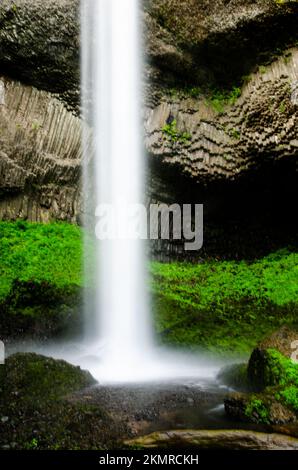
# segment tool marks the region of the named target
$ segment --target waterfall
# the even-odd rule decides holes
[[[132,205],[144,203],[144,157],[142,149],[140,105],[141,48],[138,0],[83,0],[82,5],[82,83],[84,116],[93,133],[93,162],[85,155],[84,185],[85,209],[85,223],[90,230],[94,230],[95,219],[93,216],[95,207],[99,208],[106,204],[116,209],[119,215]],[[93,303],[89,300],[84,304],[87,311],[87,339],[101,345],[103,362],[109,372],[123,375],[137,367],[136,361],[142,361],[151,349],[151,329],[146,289],[145,254],[144,241],[127,238],[129,219],[122,217],[120,226],[121,232],[115,239],[96,241],[95,270],[96,284],[94,288],[96,295]],[[90,270],[89,262],[85,269]]]
[[[94,280],[93,287],[86,289],[84,306],[86,327],[84,342],[75,350],[64,350],[63,357],[88,369],[100,382],[113,382],[153,380],[193,377],[208,378],[214,376],[214,365],[204,359],[159,348],[154,345],[148,296],[146,290],[147,285],[145,248],[144,241],[126,236],[130,230],[128,218],[121,216],[125,208],[142,203],[145,195],[145,157],[142,149],[143,135],[141,123],[142,43],[141,37],[138,0],[81,0],[81,65],[83,128],[83,181],[85,244],[85,276],[90,286],[90,278]],[[95,236],[97,216],[106,205],[116,209],[120,231],[116,237],[99,241]],[[95,250],[90,252],[90,239],[95,245]]]

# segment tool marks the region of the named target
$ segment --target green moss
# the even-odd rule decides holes
[[[80,394],[81,390],[94,385],[95,381],[89,373],[82,370],[65,362],[30,353],[31,354],[17,354],[8,358],[5,364],[0,367],[0,415],[9,417],[8,421],[0,425],[0,441],[2,445],[14,442],[14,449],[43,450],[56,450],[60,449],[77,450],[89,450],[110,449],[115,447],[119,440],[119,436],[127,433],[126,425],[117,422],[97,403],[86,403],[86,397]]]
[[[271,413],[271,407],[273,403],[279,403],[284,407],[289,408],[291,412],[298,413],[298,365],[275,349],[267,349],[261,353],[262,360],[255,364],[257,374],[262,378],[263,388],[260,394],[251,396],[246,406],[245,413],[246,417],[253,421],[256,416],[258,417],[257,421],[264,424],[271,422],[273,425],[276,421],[276,417]]]
[[[280,399],[288,406],[293,409],[297,414],[298,412],[298,387],[293,385],[288,387],[278,393],[277,396]]]
[[[237,140],[239,140],[241,136],[241,134],[238,129],[233,128],[230,132],[231,137]]]
[[[170,97],[183,99],[184,98],[192,98],[196,99],[200,97],[203,93],[203,91],[201,87],[195,86],[183,86],[179,87],[173,87],[168,89],[167,92]]]
[[[155,304],[156,327],[162,342],[184,346],[203,347],[216,352],[248,352],[267,334],[285,324],[291,325],[297,322],[298,287],[297,254],[282,250],[255,262],[211,261],[198,264],[179,263],[163,264],[155,262],[150,265],[152,277],[152,290],[154,294]]]
[[[17,335],[23,332],[45,336],[63,333],[71,326],[74,330],[80,327],[80,289],[90,282],[82,276],[82,231],[79,227],[65,223],[54,223],[44,224],[19,221],[17,222],[0,222],[0,255],[1,259],[0,272],[0,311],[0,326],[2,335]]]
[[[233,106],[241,95],[242,91],[240,87],[234,86],[230,91],[224,90],[218,90],[216,89],[211,92],[207,100],[207,104],[209,104],[216,113],[222,114],[227,106]]]
[[[267,349],[265,353],[264,364],[265,362],[265,385],[268,386],[286,386],[291,384],[298,387],[298,364],[294,363],[291,359],[284,356],[278,351],[274,349]]]
[[[91,375],[77,367],[71,365],[64,361],[59,361],[32,353],[28,354],[18,353],[8,358],[5,365],[0,368],[0,378],[2,393],[9,396],[12,393],[17,393],[19,401],[32,402],[40,400],[45,401],[50,401],[59,399],[68,393],[73,392],[94,384],[95,382]]]
[[[252,398],[245,408],[245,416],[250,420],[256,422],[260,424],[269,424],[270,422],[269,412],[266,406],[262,400],[258,398]]]
[[[282,101],[279,106],[279,112],[283,114],[284,112],[285,114],[286,109],[286,105],[285,101]]]
[[[266,66],[262,65],[260,66],[259,67],[259,73],[264,74],[265,74],[267,70]]]

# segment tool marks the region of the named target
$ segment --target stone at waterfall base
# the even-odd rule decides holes
[[[19,353],[7,358],[5,365],[0,365],[0,416],[5,417],[0,424],[0,449],[29,450],[93,450],[109,448],[119,441],[120,435],[125,429],[124,425],[115,421],[106,410],[95,404],[90,404],[87,399],[81,403],[76,400],[76,393],[86,390],[88,398],[88,390],[94,386],[96,382],[90,373],[61,360],[57,360],[32,353]]]
[[[298,332],[284,327],[264,340],[253,350],[248,364],[225,367],[217,377],[227,385],[239,391],[230,393],[225,400],[225,411],[230,417],[239,421],[248,422],[264,426],[272,431],[281,431],[293,436],[298,436],[298,364],[292,360],[292,352],[291,345],[298,337]],[[251,393],[243,393],[245,384],[246,391]]]
[[[164,448],[175,447],[198,447],[201,449],[219,449],[242,450],[298,450],[298,439],[280,434],[275,433],[269,434],[261,432],[257,432],[248,430],[173,430],[153,433],[149,435],[126,441],[127,446],[139,446],[145,448],[155,448],[160,447]]]

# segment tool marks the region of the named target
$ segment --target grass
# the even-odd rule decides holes
[[[151,288],[153,295],[153,308],[155,316],[155,326],[160,342],[196,348],[201,346],[209,350],[219,352],[248,353],[263,336],[282,325],[286,324],[290,325],[296,322],[298,300],[298,254],[284,249],[254,262],[219,261],[211,260],[199,264],[179,263],[164,264],[152,261],[149,266],[151,274]],[[89,285],[90,280],[83,279],[82,266],[82,228],[64,223],[41,224],[22,222],[0,222],[0,249],[1,263],[0,304],[8,300],[11,304],[10,296],[16,292],[24,299],[26,294],[25,290],[30,289],[27,302],[22,302],[22,315],[28,314],[35,293],[44,299],[44,304],[51,303],[53,289],[63,293],[72,289],[76,292],[80,287]],[[21,284],[14,290],[16,283]],[[38,306],[33,310],[38,312]]]

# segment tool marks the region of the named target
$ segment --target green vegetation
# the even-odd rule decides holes
[[[31,334],[50,335],[61,334],[70,327],[74,329],[79,328],[80,318],[80,289],[83,285],[82,274],[82,234],[80,228],[64,223],[41,224],[19,221],[15,223],[7,222],[0,222],[0,255],[1,259],[0,274],[1,278],[0,289],[0,326],[2,335],[17,335],[23,332]]]
[[[230,133],[231,137],[237,140],[239,140],[241,136],[241,135],[240,131],[234,128],[230,131]]]
[[[169,95],[173,98],[192,98],[196,99],[200,97],[203,93],[203,91],[201,87],[191,86],[182,86],[181,88],[173,87],[168,89],[167,91]]]
[[[191,135],[187,132],[182,132],[177,129],[177,122],[175,118],[171,123],[165,125],[162,129],[162,131],[166,138],[170,141],[174,143],[179,143],[184,144],[188,143],[191,139]]]
[[[230,91],[224,90],[213,90],[208,99],[207,102],[212,108],[216,112],[220,114],[224,112],[226,106],[233,106],[241,95],[241,87],[234,86]]]
[[[183,346],[190,345],[194,347],[200,345],[212,351],[239,352],[247,353],[267,334],[284,324],[293,325],[296,321],[298,298],[298,268],[297,263],[298,255],[284,249],[255,262],[211,261],[199,264],[175,263],[167,264],[151,263],[151,272],[153,276],[152,287],[155,297],[157,329],[162,342],[179,344]]]
[[[269,419],[269,414],[268,410],[266,406],[261,399],[256,398],[252,398],[250,402],[248,404],[245,409],[245,416],[250,419],[254,420],[254,419],[259,423],[265,424],[269,424],[270,420]]]
[[[22,402],[43,400],[46,401],[57,400],[68,393],[80,390],[95,383],[95,381],[89,373],[69,364],[64,361],[58,361],[51,358],[46,358],[33,353],[25,354],[19,353],[12,356],[8,359],[8,366],[0,369],[0,375],[2,392],[10,394],[12,390],[17,392],[18,399]]]
[[[260,339],[281,325],[287,324],[291,326],[296,322],[298,299],[298,255],[285,249],[253,262],[220,261],[210,260],[199,264],[181,263],[164,264],[156,262],[149,263],[152,276],[151,286],[153,294],[156,329],[161,342],[196,348],[201,346],[211,351],[236,354],[249,352]],[[1,325],[11,317],[13,332],[16,328],[16,316],[21,317],[26,324],[21,324],[22,329],[26,329],[27,323],[46,315],[47,319],[45,329],[49,326],[47,322],[51,318],[51,327],[62,319],[68,322],[73,321],[74,310],[80,312],[79,296],[81,288],[90,286],[92,278],[83,280],[82,271],[82,231],[79,227],[64,223],[40,224],[20,221],[15,223],[7,222],[0,223],[1,284],[0,285]]]
[[[257,367],[257,372],[263,376],[264,389],[258,394],[251,395],[246,403],[245,412],[246,417],[253,421],[264,424],[274,423],[276,419],[273,405],[277,402],[283,406],[289,408],[293,413],[298,413],[298,364],[293,362],[291,359],[286,357],[277,350],[273,349],[268,349],[262,352],[262,361]]]
[[[262,65],[260,66],[259,67],[259,71],[261,74],[265,74],[267,70],[266,67],[267,66]]]
[[[298,412],[298,386],[290,385],[292,386],[287,387],[277,395],[277,398],[281,397],[281,398],[287,406],[291,407],[297,414]]]
[[[80,228],[69,224],[63,223],[42,224],[20,221],[15,223],[7,222],[0,222],[0,255],[1,259],[0,274],[1,278],[0,291],[0,301],[8,296],[15,282],[29,282],[34,281],[35,284],[47,283],[61,290],[65,290],[72,286],[80,286],[82,282],[81,260],[82,256],[82,236]]]
[[[284,386],[292,384],[298,387],[298,365],[288,358],[284,356],[278,351],[274,349],[267,349],[265,355],[264,361],[265,365],[264,376],[266,386],[276,386],[274,385]]]
[[[280,103],[279,109],[280,113],[283,113],[281,114],[285,113],[286,109],[286,104],[284,100]]]

